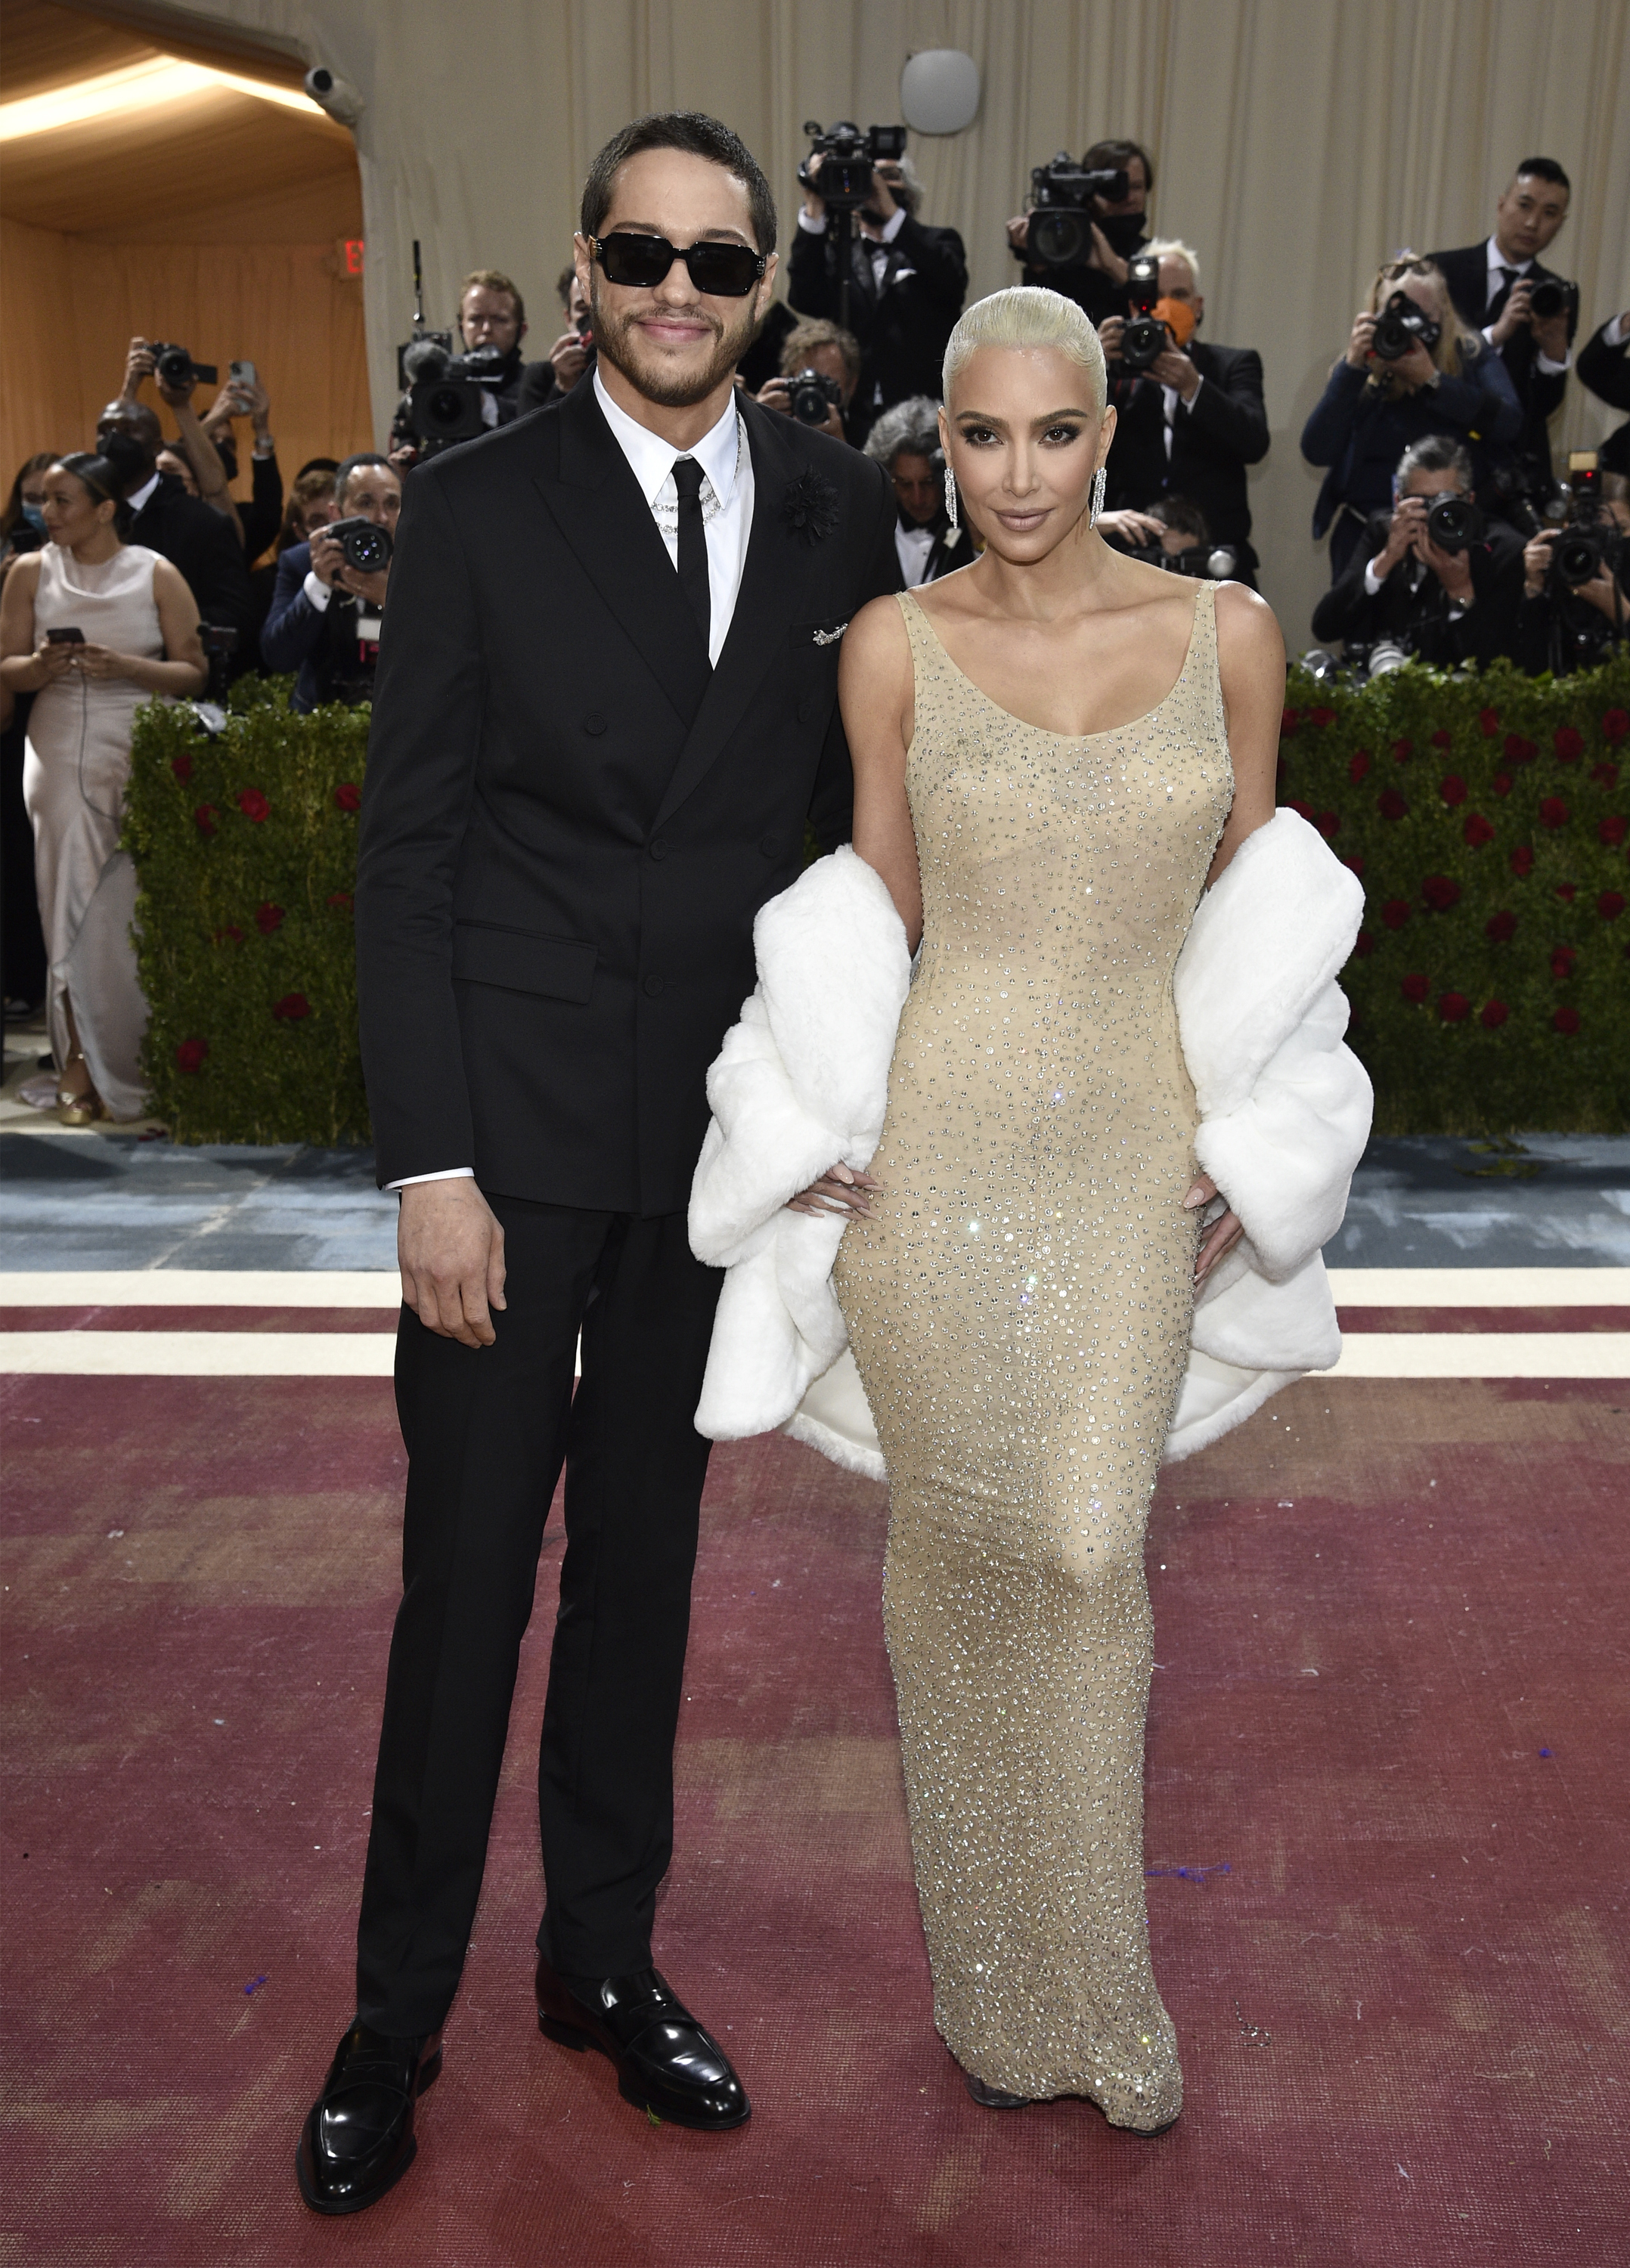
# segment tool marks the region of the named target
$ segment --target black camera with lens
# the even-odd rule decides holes
[[[1158,541],[1128,550],[1125,556],[1157,569],[1195,579],[1226,580],[1235,575],[1239,554],[1234,546],[1199,541],[1176,552],[1169,551]]]
[[[812,368],[807,368],[786,380],[791,411],[795,419],[815,428],[824,427],[831,409],[843,409],[842,388],[837,381]]]
[[[1570,453],[1566,517],[1552,546],[1547,585],[1553,595],[1566,595],[1598,578],[1605,569],[1617,573],[1624,544],[1618,527],[1602,509],[1601,475],[1595,451]]]
[[[1125,322],[1121,336],[1120,358],[1125,366],[1138,372],[1147,370],[1173,341],[1169,326],[1153,312],[1160,297],[1158,258],[1144,254],[1130,260],[1127,291],[1132,311]]]
[[[1442,337],[1442,325],[1427,313],[1404,290],[1393,291],[1376,320],[1369,350],[1380,361],[1397,362],[1419,344],[1430,353]]]
[[[1576,283],[1567,279],[1548,276],[1540,279],[1532,285],[1528,306],[1531,315],[1545,320],[1561,314],[1575,315],[1579,303],[1579,287]]]
[[[905,153],[906,129],[903,126],[872,126],[863,132],[853,122],[840,121],[826,130],[817,122],[806,121],[803,130],[810,138],[810,149],[796,176],[801,187],[819,196],[829,208],[839,212],[860,210],[873,201],[873,169],[881,163],[897,163]],[[811,159],[820,158],[819,173],[811,173]]]
[[[1116,203],[1127,196],[1129,178],[1125,168],[1086,169],[1062,151],[1048,165],[1033,168],[1026,248],[1029,256],[1042,266],[1064,268],[1082,265],[1091,251],[1095,199]]]
[[[425,332],[408,342],[400,351],[400,367],[408,391],[409,418],[418,456],[422,460],[488,431],[483,404],[483,394],[503,384],[510,361],[501,350],[480,347],[458,355],[451,354],[445,335]]]
[[[218,381],[218,366],[203,364],[195,362],[188,350],[178,344],[153,342],[150,347],[155,360],[155,372],[159,381],[173,389],[190,391],[201,385],[216,385]]]
[[[1456,494],[1442,494],[1434,500],[1427,513],[1427,531],[1429,540],[1441,549],[1449,553],[1464,551],[1484,540],[1485,526],[1481,512],[1471,498]]]
[[[366,517],[356,516],[331,522],[321,531],[321,535],[339,542],[346,566],[359,573],[375,573],[388,566],[393,552],[392,538],[386,528]]]

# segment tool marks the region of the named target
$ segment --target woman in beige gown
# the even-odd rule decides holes
[[[58,1072],[59,1113],[69,1124],[139,1116],[144,1103],[139,1051],[147,1018],[130,934],[136,883],[130,860],[118,847],[136,709],[155,693],[196,694],[207,681],[195,600],[177,568],[151,550],[122,541],[118,475],[104,458],[79,453],[53,465],[46,475],[44,512],[48,543],[12,567],[0,604],[0,672],[14,692],[32,691],[23,788],[35,836],[35,873],[48,961],[48,1029]]]
[[[1243,586],[1196,584],[1116,555],[1092,527],[1095,479],[1114,433],[1095,334],[1058,295],[1021,287],[970,309],[947,352],[946,454],[985,555],[928,590],[874,602],[848,630],[840,690],[856,774],[855,850],[883,876],[921,957],[893,1056],[884,1134],[868,1175],[836,1169],[796,1203],[851,1211],[834,1278],[889,1470],[892,1496],[883,1609],[899,1706],[913,1849],[940,2028],[977,2100],[995,2109],[1064,2095],[1091,2097],[1116,2126],[1160,2132],[1182,2108],[1176,2040],[1151,1972],[1143,1879],[1142,1781],[1152,1627],[1141,1551],[1157,1466],[1185,1366],[1195,1279],[1240,1233],[1228,1212],[1201,1237],[1199,1211],[1216,1192],[1194,1167],[1195,1100],[1177,1042],[1171,973],[1201,894],[1245,836],[1271,817],[1285,659],[1274,617]]]

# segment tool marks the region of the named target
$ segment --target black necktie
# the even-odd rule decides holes
[[[672,470],[678,495],[677,527],[677,566],[680,585],[699,628],[704,652],[710,648],[711,604],[707,549],[700,493],[704,469],[692,457],[676,459]]]
[[[1501,265],[1498,270],[1503,281],[1488,305],[1485,318],[1485,327],[1491,326],[1498,321],[1506,306],[1513,285],[1521,271]]]

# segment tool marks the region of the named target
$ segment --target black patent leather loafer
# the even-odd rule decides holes
[[[672,2124],[700,2131],[724,2131],[742,2124],[750,2115],[750,2102],[723,2049],[682,2005],[658,1971],[651,1968],[630,1975],[569,1985],[540,1957],[535,1985],[540,2030],[558,2043],[579,2051],[593,2045],[607,2056],[619,2071],[619,2093],[631,2104]]]
[[[297,2177],[304,2202],[318,2213],[334,2216],[362,2211],[385,2194],[407,2170],[417,2152],[414,2124],[415,2102],[439,2074],[442,2060],[440,2033],[405,2039],[383,2036],[357,2021],[339,2043],[321,2093],[308,2115],[297,2151]]]

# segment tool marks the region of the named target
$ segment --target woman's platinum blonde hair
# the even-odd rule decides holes
[[[964,312],[951,334],[943,359],[942,383],[948,404],[954,381],[974,355],[985,347],[1021,350],[1050,349],[1059,352],[1087,372],[1093,409],[1101,416],[1107,402],[1107,376],[1103,353],[1096,331],[1081,306],[1058,293],[1036,286],[1012,286],[980,299]]]

